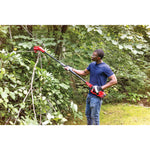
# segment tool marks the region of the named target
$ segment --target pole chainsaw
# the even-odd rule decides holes
[[[90,88],[90,92],[95,95],[101,98],[105,97],[107,95],[103,92],[105,91],[99,91],[97,94],[96,92],[92,87],[94,86],[90,83],[86,81],[81,77],[70,69],[69,70],[69,71],[80,79],[84,82],[86,83],[86,85]],[[37,51],[41,51],[41,52],[46,54],[56,61],[57,62],[64,67],[68,67],[66,65],[56,59],[45,51],[42,47],[38,46],[34,46],[34,52],[37,53]]]

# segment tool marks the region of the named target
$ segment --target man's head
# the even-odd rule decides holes
[[[96,49],[93,53],[92,57],[91,57],[93,61],[97,61],[102,60],[102,59],[104,56],[104,51],[101,49]]]
[[[101,49],[97,49],[93,52],[96,52],[101,59],[104,57],[104,51]]]

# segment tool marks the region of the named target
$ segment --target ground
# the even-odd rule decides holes
[[[103,104],[101,108],[100,117],[100,124],[103,125],[150,125],[150,110],[149,103],[144,100],[137,104],[124,103],[112,104]],[[79,111],[81,111],[83,115],[82,121],[81,119],[75,120],[77,119],[72,119],[65,123],[67,125],[86,125],[85,109],[85,105],[79,106]]]

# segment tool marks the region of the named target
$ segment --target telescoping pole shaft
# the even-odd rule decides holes
[[[66,67],[66,65],[61,62],[49,54],[45,51],[44,53],[45,53],[57,62],[59,63],[64,67]],[[69,69],[69,71],[80,79],[84,82],[86,83],[86,81],[81,77],[73,71]]]
[[[64,68],[66,65],[62,63],[58,60],[49,54],[45,51],[44,53],[45,53],[57,62],[60,63]]]
[[[34,48],[33,48],[35,53],[37,53],[37,51],[41,51],[41,52],[46,54],[57,62],[64,67],[65,67],[67,66],[55,58],[45,51],[42,47],[38,46],[34,46]],[[69,68],[69,71],[80,79],[84,82],[86,83],[86,81],[81,77],[77,74],[71,70]]]

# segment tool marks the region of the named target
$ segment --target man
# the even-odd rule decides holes
[[[98,49],[94,51],[92,56],[91,58],[93,62],[89,64],[89,66],[84,70],[77,70],[70,67],[65,67],[66,70],[73,69],[71,70],[80,75],[86,76],[86,75],[90,74],[90,82],[93,86],[93,89],[96,91],[102,91],[111,86],[117,84],[117,80],[115,75],[107,64],[103,62],[104,53],[103,50],[99,49]],[[85,113],[87,118],[87,124],[90,125],[99,125],[99,118],[100,110],[102,103],[102,98],[98,97],[90,92],[90,90],[89,89],[89,93],[86,100],[86,109]],[[109,82],[107,82],[107,79],[109,79]]]

